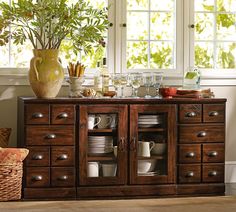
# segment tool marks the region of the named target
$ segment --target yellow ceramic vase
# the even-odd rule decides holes
[[[35,49],[33,50],[34,56],[30,61],[29,80],[30,84],[35,94],[38,98],[55,98],[58,94],[62,85],[62,84],[64,77],[64,71],[58,57],[59,50],[57,49],[51,49],[43,50],[39,49]]]

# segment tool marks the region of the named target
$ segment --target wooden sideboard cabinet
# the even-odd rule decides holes
[[[225,190],[224,177],[225,143],[225,107],[226,99],[108,99],[85,99],[69,98],[39,99],[31,97],[18,97],[18,146],[28,148],[30,152],[24,163],[23,194],[23,199],[78,199],[143,197],[147,196],[206,195],[223,195]]]

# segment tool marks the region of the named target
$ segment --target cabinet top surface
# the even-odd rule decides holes
[[[23,101],[26,103],[62,103],[83,104],[105,103],[124,104],[143,104],[147,103],[152,104],[168,104],[173,103],[171,104],[178,103],[188,103],[192,104],[195,103],[224,103],[228,100],[224,98],[163,98],[159,99],[153,98],[148,99],[142,98],[137,99],[133,98],[78,98],[60,97],[48,99],[42,99],[34,97],[19,97],[19,100]]]

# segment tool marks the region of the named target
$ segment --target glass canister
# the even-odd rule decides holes
[[[196,67],[189,67],[187,71],[184,73],[183,84],[183,88],[186,89],[200,89],[200,72],[198,68]]]

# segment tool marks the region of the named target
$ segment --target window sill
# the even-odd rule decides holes
[[[0,86],[28,86],[30,85],[28,79],[28,74],[9,74],[1,73],[0,76]],[[204,86],[235,86],[236,84],[236,76],[218,76],[214,77],[210,76],[202,76],[201,79],[201,85]],[[182,84],[182,77],[178,76],[168,76],[164,77],[164,85],[169,86],[167,85],[177,86],[181,86]],[[87,84],[91,86],[91,82],[88,80],[89,83]],[[63,85],[68,85],[65,81]]]

